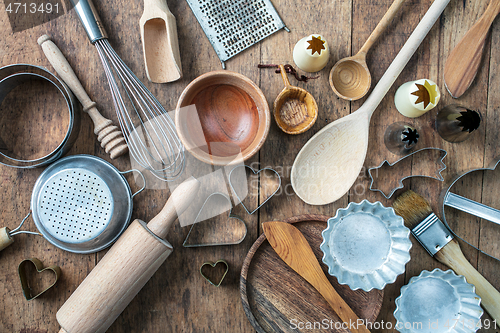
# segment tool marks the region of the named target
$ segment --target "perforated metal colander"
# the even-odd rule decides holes
[[[113,243],[127,227],[130,220],[133,206],[133,197],[141,191],[132,194],[129,186],[123,175],[128,172],[120,172],[114,166],[99,158],[88,155],[75,155],[64,158],[48,167],[40,176],[34,186],[31,203],[33,219],[40,233],[55,246],[68,251],[78,253],[90,253],[100,251]]]

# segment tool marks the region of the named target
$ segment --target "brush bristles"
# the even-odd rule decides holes
[[[415,227],[427,217],[433,213],[432,209],[430,205],[426,199],[420,195],[410,190],[408,190],[398,197],[395,201],[392,206],[395,211],[397,215],[401,216],[404,220],[407,227],[411,229]]]

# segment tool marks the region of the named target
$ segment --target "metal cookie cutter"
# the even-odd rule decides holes
[[[215,263],[209,262],[204,262],[200,268],[200,273],[204,279],[205,279],[211,284],[216,287],[219,287],[223,281],[229,270],[229,266],[227,262],[223,259],[218,259]],[[210,266],[214,269],[218,264],[222,264],[226,267],[224,273],[218,282],[212,281],[212,279],[211,278],[206,276],[202,271],[205,266]]]
[[[256,171],[251,167],[246,165],[238,165],[231,170],[228,177],[228,181],[231,188],[232,193],[236,196],[238,200],[242,205],[247,213],[251,215],[257,211],[278,192],[281,186],[281,177],[277,171],[271,168],[266,167]],[[265,170],[268,170],[272,172],[277,176],[278,180],[278,185],[275,191],[271,194],[255,209],[251,212],[250,213],[248,209],[243,203],[243,201],[239,196],[233,185],[231,178],[233,171],[237,169],[242,167],[246,168],[252,171],[254,175],[256,175]]]
[[[247,234],[247,228],[245,222],[241,218],[236,215],[232,214],[232,208],[230,198],[222,193],[216,192],[211,194],[205,201],[197,215],[194,222],[191,227],[183,243],[183,247],[199,247],[208,246],[229,245],[233,245],[241,243],[245,238]],[[188,243],[189,239],[194,228],[199,228],[198,224],[198,220],[205,208],[208,202],[215,197],[220,197],[227,201],[230,206],[228,219],[233,219],[243,226],[241,230],[245,230],[239,238],[233,239],[221,237],[221,239],[211,240],[204,243],[200,242],[196,243]],[[234,228],[229,228],[234,235],[238,231]],[[205,237],[211,232],[204,232],[203,235]],[[215,232],[219,235],[223,232],[216,230]],[[211,227],[210,231],[214,231]]]
[[[368,172],[371,179],[370,190],[380,192],[386,199],[390,199],[393,194],[399,189],[404,188],[403,181],[412,177],[423,177],[435,179],[441,181],[445,181],[441,174],[447,167],[443,161],[447,155],[447,151],[439,148],[434,148],[430,147],[428,148],[424,148],[416,151],[403,157],[392,164],[385,160],[377,167],[368,168]],[[391,167],[402,161],[407,158],[424,151],[428,151],[433,150],[441,152],[440,157],[436,162],[437,168],[437,172],[433,175],[409,175],[402,178],[398,181],[398,186],[394,187],[387,195],[383,190],[373,187],[375,180],[373,175],[373,171],[381,168],[386,164]]]
[[[62,273],[60,267],[56,265],[44,268],[42,263],[39,259],[35,258],[26,259],[21,262],[18,267],[18,272],[20,279],[24,297],[29,301],[38,297],[54,286],[58,280]],[[52,283],[42,291],[35,295],[32,294],[32,286],[29,285],[26,266],[26,265],[33,264],[39,274],[47,270],[54,272],[54,279]]]
[[[463,177],[471,173],[478,171],[494,171],[500,164],[500,160],[498,160],[492,167],[473,169],[458,176],[453,180],[448,188],[443,191],[440,197],[442,203],[441,210],[441,215],[446,226],[450,229],[454,236],[460,239],[475,249],[490,257],[500,261],[500,259],[490,254],[485,252],[456,234],[447,223],[445,212],[445,206],[448,206],[478,217],[500,225],[500,210],[491,207],[486,205],[461,196],[451,192],[452,187]]]
[[[69,151],[78,136],[80,128],[80,111],[77,103],[73,95],[66,85],[45,69],[41,67],[25,64],[16,64],[7,66],[0,68],[0,104],[9,93],[16,87],[27,81],[35,79],[46,81],[55,86],[64,98],[68,109],[69,117],[69,124],[64,138],[54,150],[45,156],[30,160],[23,159],[7,155],[12,153],[4,142],[0,138],[0,163],[8,166],[20,168],[31,168],[43,166],[51,163],[61,157]]]

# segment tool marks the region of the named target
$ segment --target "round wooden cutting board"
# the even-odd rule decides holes
[[[290,332],[349,332],[325,300],[313,287],[281,260],[267,241],[263,233],[252,246],[243,263],[240,280],[240,292],[244,310],[250,322],[259,333]],[[348,286],[338,284],[336,278],[329,275],[327,266],[321,262],[323,254],[320,248],[322,237],[321,233],[327,226],[327,221],[330,217],[322,215],[301,215],[284,220],[284,222],[292,223],[302,232],[309,243],[330,282],[346,302],[360,318],[373,323],[376,319],[382,305],[383,295],[383,290],[373,290],[367,293],[361,290],[352,291]]]

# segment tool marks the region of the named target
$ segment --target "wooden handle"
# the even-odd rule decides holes
[[[368,333],[370,332],[366,327],[363,320],[358,317],[344,300],[337,292],[325,277],[325,281],[322,285],[321,290],[318,290],[321,294],[335,311],[339,317],[348,327],[353,333]]]
[[[153,11],[158,10],[158,8],[167,13],[171,13],[168,7],[167,2],[166,0],[144,0],[144,11]]]
[[[197,193],[200,185],[199,181],[192,177],[190,177],[176,188],[171,194],[169,199],[159,214],[152,219],[147,225],[148,229],[152,231],[156,235],[161,238],[163,238],[167,235],[170,228],[176,218],[182,214],[187,207],[191,204]]]
[[[487,22],[488,28],[487,27],[488,31],[490,27],[496,17],[500,12],[500,1],[498,0],[491,0],[488,6],[482,16],[478,21],[483,19]]]
[[[435,258],[452,269],[458,274],[465,276],[466,280],[476,287],[476,292],[481,298],[481,304],[494,320],[500,321],[500,293],[475,269],[464,256],[457,241],[453,239],[435,255]]]
[[[376,27],[370,35],[358,53],[359,54],[364,54],[366,55],[371,47],[382,34],[386,29],[392,21],[394,17],[401,7],[406,0],[395,0],[390,7]]]
[[[0,229],[0,251],[2,250],[14,242],[13,238],[11,236],[10,238],[9,231],[11,231],[7,228],[5,227]]]
[[[102,147],[106,149],[106,153],[110,153],[112,159],[127,153],[128,149],[122,134],[116,126],[112,125],[112,121],[102,116],[96,108],[96,103],[91,100],[68,62],[60,50],[50,39],[49,35],[43,35],[37,40],[47,58],[58,74],[73,92],[83,106],[83,110],[90,116],[95,126],[94,133],[97,135]]]
[[[280,73],[286,88],[292,87],[291,86],[291,85],[288,78],[287,73],[283,65],[280,64],[279,66],[280,70]]]

